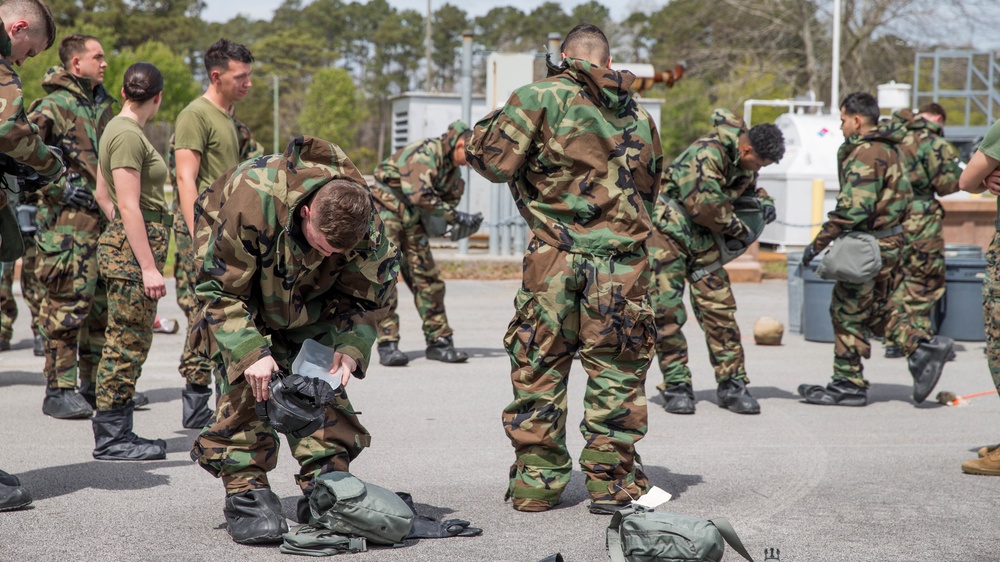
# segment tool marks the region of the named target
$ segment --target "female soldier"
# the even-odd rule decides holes
[[[167,251],[172,216],[167,212],[164,197],[164,185],[167,175],[167,165],[145,136],[141,127],[157,112],[162,98],[163,76],[151,63],[139,62],[127,68],[121,93],[124,100],[121,112],[109,122],[99,144],[99,161],[96,199],[111,222],[99,240],[98,259],[100,273],[107,280],[108,316],[106,340],[97,374],[97,412],[93,419],[95,441],[94,458],[106,460],[155,460],[165,458],[165,442],[161,439],[147,440],[132,433],[135,384],[151,345],[157,300],[166,294],[162,271]]]

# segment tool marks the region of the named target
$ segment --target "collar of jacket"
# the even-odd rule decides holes
[[[562,74],[567,76],[572,80],[584,86],[596,103],[609,109],[617,110],[625,106],[632,100],[631,85],[636,79],[635,75],[628,71],[618,71],[597,66],[585,60],[568,57],[565,61],[567,65]]]
[[[90,79],[73,75],[60,64],[52,67],[47,71],[42,84],[43,89],[50,94],[60,90],[64,90],[89,103],[100,104],[108,100],[110,96],[101,83],[94,87]]]
[[[720,140],[721,144],[725,147],[727,154],[735,164],[739,164],[739,138],[741,134],[747,131],[744,121],[727,109],[722,108],[718,108],[714,111],[711,119],[715,134]]]

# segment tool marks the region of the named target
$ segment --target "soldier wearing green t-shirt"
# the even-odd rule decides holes
[[[177,117],[174,140],[177,183],[176,187],[177,201],[174,232],[178,252],[175,266],[178,296],[194,294],[194,255],[191,242],[194,232],[194,200],[210,185],[227,171],[240,163],[241,134],[233,117],[234,104],[245,96],[251,86],[253,56],[245,46],[221,38],[207,49],[204,60],[210,83],[204,95],[191,102]],[[211,394],[212,364],[190,348],[186,340],[178,371],[188,382],[182,393],[183,412],[182,423],[185,428],[203,428],[213,414],[207,406]],[[188,320],[188,336],[192,325],[191,319],[199,307],[184,307]]]

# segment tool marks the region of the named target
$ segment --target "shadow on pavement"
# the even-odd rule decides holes
[[[175,388],[160,388],[145,390],[140,388],[139,391],[144,393],[148,397],[150,404],[172,402],[170,401],[180,400],[181,396],[181,387],[177,387]]]
[[[46,385],[46,380],[40,369],[38,372],[16,371],[11,371],[0,374],[0,387],[20,385],[29,385],[42,387]],[[43,393],[39,395],[39,408],[43,397]]]
[[[88,488],[104,490],[140,490],[171,484],[169,475],[152,474],[151,470],[191,465],[191,461],[181,460],[143,461],[94,461],[44,468],[16,474],[23,484],[28,490],[36,501],[66,495]]]
[[[507,356],[506,350],[499,348],[486,348],[466,347],[456,344],[455,348],[468,354],[470,361],[480,358],[503,357]],[[411,360],[418,359],[425,359],[425,349],[421,348],[416,350],[402,350]]]

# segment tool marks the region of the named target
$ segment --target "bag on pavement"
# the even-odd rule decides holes
[[[607,531],[606,545],[611,562],[721,562],[727,543],[748,561],[754,562],[726,518],[716,518],[707,520],[690,516],[656,511],[636,505],[614,513]]]

